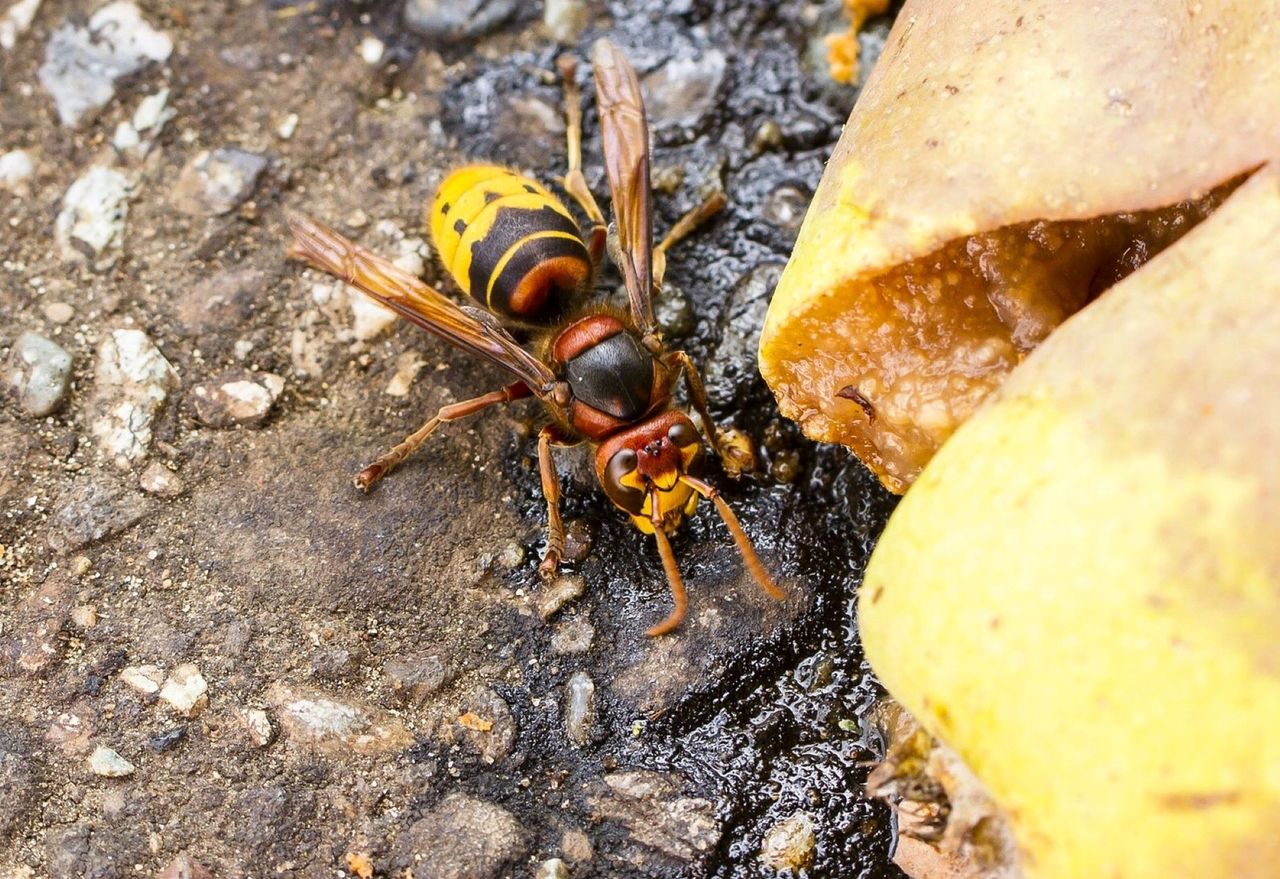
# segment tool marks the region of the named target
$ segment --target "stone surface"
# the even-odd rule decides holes
[[[528,833],[508,811],[491,803],[463,793],[454,793],[446,797],[427,815],[412,825],[399,842],[401,861],[414,864],[414,873],[440,879],[496,879],[523,858],[529,847]]]
[[[865,725],[836,726],[872,703],[847,614],[866,548],[891,504],[844,452],[808,445],[779,418],[742,344],[731,379],[712,388],[712,413],[760,442],[762,470],[736,482],[705,468],[794,600],[772,603],[747,578],[733,542],[706,503],[671,539],[689,588],[690,613],[681,631],[653,640],[642,633],[671,607],[655,546],[602,497],[585,448],[556,450],[569,541],[562,573],[583,578],[584,592],[544,623],[537,610],[545,526],[534,437],[545,413],[530,399],[452,424],[367,495],[353,490],[349,477],[440,407],[504,385],[507,374],[409,326],[358,340],[346,290],[321,302],[310,291],[325,279],[284,257],[286,211],[298,211],[358,233],[357,240],[462,301],[421,232],[423,202],[451,169],[476,160],[515,166],[557,191],[565,149],[556,53],[576,53],[584,96],[584,171],[606,214],[610,213],[587,55],[593,38],[608,32],[647,76],[672,60],[720,51],[727,65],[712,108],[693,125],[654,126],[655,232],[659,235],[710,186],[732,194],[728,210],[670,253],[662,327],[706,369],[715,368],[739,278],[785,259],[790,239],[763,206],[783,185],[812,192],[854,95],[804,76],[799,49],[816,26],[805,11],[762,0],[585,2],[593,17],[576,44],[557,46],[544,25],[544,4],[522,4],[491,33],[430,46],[402,26],[403,3],[281,4],[274,11],[201,0],[140,6],[175,42],[171,59],[122,78],[98,119],[66,130],[37,75],[50,34],[72,15],[83,23],[105,1],[45,5],[0,66],[0,153],[21,147],[35,165],[23,196],[0,190],[0,311],[8,322],[0,368],[22,330],[41,332],[75,356],[75,378],[64,409],[37,424],[0,400],[0,745],[12,729],[32,744],[0,760],[0,790],[27,791],[28,806],[0,796],[0,864],[30,865],[32,876],[157,877],[184,849],[214,876],[345,876],[344,854],[366,852],[379,877],[448,860],[423,846],[415,863],[399,853],[410,828],[460,791],[503,810],[525,831],[526,850],[494,873],[524,879],[558,856],[574,877],[763,876],[759,840],[778,818],[805,808],[846,841],[819,849],[810,875],[887,876],[888,820],[858,788]],[[729,818],[715,847],[684,862],[635,840],[625,823],[595,816],[589,801],[607,773],[659,765],[690,781],[671,797],[706,800]],[[99,347],[118,329],[142,331],[179,375],[153,412],[141,412],[148,454],[118,473],[94,431],[109,384],[94,377]],[[92,259],[65,261],[53,225],[69,185],[103,162],[130,182],[124,231]],[[169,198],[183,167],[199,152],[233,144],[269,160],[248,200],[222,216],[181,215]],[[277,373],[289,382],[263,430],[212,430],[195,420],[190,389],[234,371]],[[120,679],[126,667],[196,665],[208,683],[209,708],[191,721]],[[595,682],[595,715],[583,748],[567,737],[567,683],[580,670]],[[839,672],[825,687],[799,689],[791,672],[821,646],[841,645]],[[97,744],[113,747],[139,769],[119,782],[92,775],[86,762]],[[277,682],[334,725],[317,729],[266,696]],[[601,295],[612,296],[620,281],[608,262],[598,277]],[[384,43],[375,66],[358,54],[366,35]],[[754,136],[771,119],[780,135],[755,153]],[[792,481],[775,483],[772,466],[786,459]],[[393,661],[441,658],[418,671]],[[374,747],[395,726],[397,747]],[[465,694],[488,689],[501,706]]]
[[[6,795],[0,798],[0,846],[4,846],[10,839],[16,835],[38,802],[38,789],[40,774],[32,757],[30,745],[24,738],[7,732],[0,724],[0,788]]]
[[[271,373],[252,373],[240,371],[225,374],[209,382],[203,382],[193,386],[189,397],[198,420],[207,426],[223,429],[238,427],[257,428],[265,423],[285,387],[284,378]]]
[[[225,147],[214,150],[196,153],[181,171],[170,195],[170,202],[176,211],[193,216],[215,216],[227,213],[237,208],[251,195],[268,163],[264,156],[234,147]]]
[[[268,692],[267,697],[274,709],[282,730],[292,744],[331,758],[342,759],[357,754],[369,755],[398,753],[413,744],[413,736],[403,723],[390,714],[356,702],[339,700],[313,689],[276,684]]]
[[[64,195],[61,209],[55,221],[55,236],[64,259],[74,262],[87,262],[97,269],[105,268],[115,261],[123,240],[131,185],[129,179],[117,169],[93,165],[74,181]]]
[[[421,705],[445,686],[453,676],[446,657],[439,654],[428,652],[395,657],[387,661],[383,668],[384,674],[398,700],[409,705]]]
[[[75,552],[125,531],[143,519],[151,510],[151,506],[144,497],[108,479],[79,481],[57,502],[48,539],[49,547],[60,553]]]
[[[126,0],[117,0],[98,9],[83,26],[68,22],[54,31],[46,48],[44,62],[39,70],[39,82],[54,100],[61,123],[70,127],[90,118],[114,97],[116,81],[150,63],[166,61],[174,47],[169,36],[148,24],[135,4]]]
[[[653,126],[696,126],[701,119],[715,108],[719,92],[727,71],[727,59],[724,53],[715,49],[709,49],[692,56],[676,56],[642,79],[648,118]]]
[[[715,805],[707,799],[682,795],[683,781],[676,775],[641,770],[607,774],[589,802],[597,819],[613,821],[623,826],[634,841],[654,856],[650,859],[657,866],[667,859],[687,863],[711,850],[719,840],[720,832],[715,816]]]
[[[135,766],[112,749],[104,746],[97,746],[89,758],[89,769],[97,776],[108,778],[122,778],[132,775],[136,770]]]
[[[179,380],[172,366],[144,332],[134,329],[118,329],[109,332],[99,347],[95,375],[94,419],[91,430],[102,452],[118,467],[125,469],[146,459],[152,440],[153,424]]]
[[[72,358],[68,352],[52,340],[31,332],[24,332],[15,342],[11,350],[5,377],[5,383],[8,394],[26,414],[35,417],[44,417],[56,411],[65,400],[71,374]]]
[[[262,748],[270,744],[274,737],[274,729],[266,712],[261,709],[246,709],[240,712],[250,740],[255,747]]]
[[[214,879],[213,874],[200,863],[192,858],[189,854],[184,852],[177,855],[167,862],[158,875],[156,879]]]
[[[409,29],[431,39],[444,40],[479,37],[494,30],[514,14],[519,5],[518,0],[408,0],[404,9],[404,21]]]

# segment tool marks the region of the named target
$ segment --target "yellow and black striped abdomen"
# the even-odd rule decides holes
[[[578,227],[563,204],[540,184],[507,168],[487,164],[459,168],[443,181],[431,206],[428,218],[433,241],[441,260],[461,289],[492,311],[528,322],[550,322],[561,316],[575,293],[590,281],[594,268]]]

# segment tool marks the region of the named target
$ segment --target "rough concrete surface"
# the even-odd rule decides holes
[[[42,384],[38,411],[12,386],[0,417],[0,877],[402,877],[775,876],[760,840],[800,810],[812,819],[815,850],[795,855],[812,876],[889,876],[890,817],[861,794],[864,765],[880,747],[865,717],[877,694],[852,641],[852,597],[870,541],[893,503],[846,453],[809,446],[777,415],[753,365],[760,315],[854,92],[827,82],[812,59],[840,4],[715,1],[556,3],[549,31],[540,4],[480,3],[462,20],[453,6],[410,0],[413,32],[393,2],[24,2],[0,10],[0,356],[32,332],[52,344],[23,347],[15,382],[62,363],[28,364],[41,351],[72,356],[69,382]],[[714,185],[730,194],[729,212],[672,255],[661,315],[669,337],[703,362],[714,413],[756,438],[763,470],[735,483],[710,470],[792,599],[773,603],[747,579],[730,538],[706,506],[674,541],[691,593],[690,615],[678,634],[654,640],[642,635],[670,606],[657,553],[605,500],[573,450],[560,454],[574,581],[545,587],[536,576],[544,524],[533,436],[541,413],[529,402],[450,426],[367,497],[352,489],[349,476],[443,405],[502,385],[503,374],[352,304],[345,288],[284,259],[283,210],[301,209],[444,285],[420,224],[422,206],[449,168],[471,158],[510,163],[551,182],[563,168],[563,131],[554,57],[608,34],[635,60],[654,106],[655,223],[661,231]],[[588,181],[607,204],[590,99],[586,147]]]

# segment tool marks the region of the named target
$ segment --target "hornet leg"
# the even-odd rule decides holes
[[[683,374],[691,402],[701,419],[710,445],[719,456],[728,475],[735,478],[742,473],[754,470],[756,465],[755,455],[749,438],[743,432],[733,429],[719,429],[709,413],[705,390],[699,372],[689,355],[683,351],[675,351],[670,357]]]
[[[372,486],[413,453],[430,437],[441,424],[474,414],[490,406],[509,403],[515,400],[531,396],[531,390],[522,382],[516,382],[501,389],[478,397],[441,407],[430,420],[400,443],[359,472],[352,481],[356,487],[367,492]]]
[[[538,456],[542,491],[547,503],[547,549],[539,568],[540,575],[546,580],[554,578],[565,548],[565,532],[560,511],[560,486],[551,449],[552,444],[565,444],[560,432],[551,424],[540,430],[538,444]]]
[[[564,86],[568,169],[562,182],[566,191],[576,201],[592,223],[588,245],[592,263],[598,265],[604,252],[607,235],[607,227],[603,214],[588,187],[582,172],[581,143],[582,137],[582,117],[581,94],[575,78],[577,61],[572,55],[564,54],[557,61]]]
[[[723,191],[717,190],[702,203],[689,211],[678,220],[659,244],[654,248],[652,256],[654,286],[656,291],[660,292],[666,266],[666,251],[687,237],[723,209],[728,202]]]

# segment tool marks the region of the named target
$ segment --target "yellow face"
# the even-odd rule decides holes
[[[699,496],[688,484],[679,480],[682,475],[691,471],[703,452],[701,440],[692,424],[680,413],[672,412],[660,418],[656,424],[646,425],[610,456],[602,476],[602,483],[611,499],[629,514],[636,527],[646,534],[654,533],[655,499],[657,516],[665,532],[673,530],[695,509]]]

